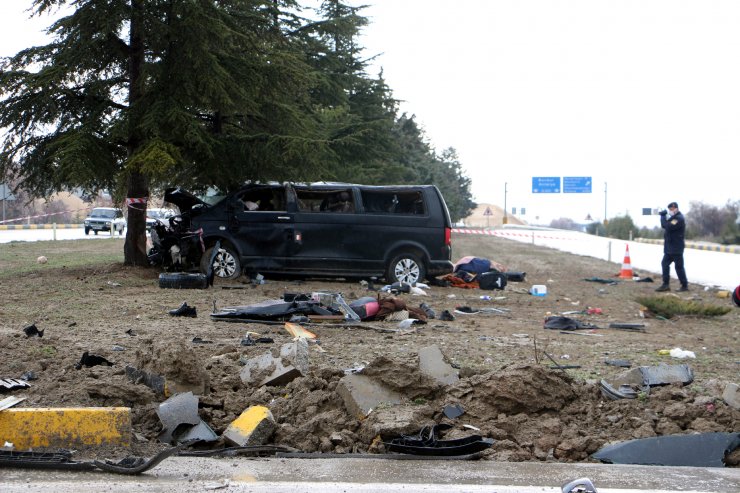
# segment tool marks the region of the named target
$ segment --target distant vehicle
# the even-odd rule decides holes
[[[159,220],[166,223],[169,218],[174,216],[177,214],[174,210],[166,208],[147,208],[146,227],[147,231],[151,231],[153,225]]]
[[[234,279],[243,274],[279,274],[326,277],[384,277],[389,283],[401,281],[411,283],[452,271],[451,254],[451,223],[447,207],[439,190],[431,185],[370,186],[341,183],[287,184],[268,183],[246,185],[212,205],[181,189],[167,189],[164,199],[179,208],[181,214],[170,219],[171,231],[156,231],[159,236],[175,234],[192,243],[151,253],[150,260],[187,264],[206,273],[213,246],[219,240],[220,248],[213,265],[216,277]]]
[[[87,236],[91,230],[96,236],[99,231],[111,231],[111,227],[122,236],[126,223],[122,210],[118,208],[102,207],[96,207],[91,212],[89,216],[84,220],[84,231]]]

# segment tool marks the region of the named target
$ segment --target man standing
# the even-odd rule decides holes
[[[679,291],[683,292],[688,291],[688,282],[684,267],[684,263],[683,254],[685,246],[684,238],[686,225],[684,217],[679,210],[676,202],[671,202],[668,206],[668,210],[663,210],[660,212],[661,220],[661,226],[664,230],[664,255],[661,263],[662,269],[662,285],[655,290],[661,292],[670,290],[669,284],[670,278],[670,264],[674,263],[677,276],[681,285]]]

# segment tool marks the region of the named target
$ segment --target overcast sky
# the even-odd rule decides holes
[[[740,6],[739,0],[348,0],[351,5],[370,5],[363,13],[371,19],[362,41],[368,56],[378,54],[373,75],[382,67],[387,82],[404,111],[414,115],[437,151],[454,146],[472,183],[476,201],[527,209],[524,218],[534,223],[565,216],[581,221],[589,214],[596,220],[628,213],[641,225],[657,225],[657,218],[640,217],[643,207],[663,207],[673,199],[689,214],[689,201],[701,201],[720,206],[730,200],[740,200]],[[29,21],[24,10],[31,0],[2,0],[0,7],[0,54],[9,55],[37,41],[47,20]],[[532,177],[591,177],[592,193],[532,193]]]
[[[371,0],[352,4],[374,4],[364,12],[372,18],[363,41],[369,53],[381,53],[378,63],[404,110],[417,116],[434,148],[454,147],[473,182],[475,200],[503,205],[506,196],[507,209],[526,207],[526,219],[566,216],[580,221],[588,214],[597,219],[628,213],[640,224],[657,224],[656,218],[639,218],[643,207],[663,207],[675,199],[686,213],[691,200],[721,205],[740,196],[740,1],[688,0],[510,0]],[[593,177],[592,194],[532,194],[532,177]]]

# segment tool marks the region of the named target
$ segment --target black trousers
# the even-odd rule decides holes
[[[684,261],[683,254],[672,254],[664,253],[664,255],[661,263],[662,269],[662,281],[664,285],[668,285],[670,280],[670,264],[674,263],[677,276],[682,286],[688,286],[687,278],[684,267]]]

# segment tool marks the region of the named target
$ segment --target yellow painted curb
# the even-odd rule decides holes
[[[8,409],[0,411],[0,442],[11,442],[17,451],[40,447],[74,448],[82,446],[113,445],[129,446],[132,432],[130,407],[92,407],[90,408],[30,408]]]
[[[265,443],[266,439],[271,435],[274,430],[275,424],[274,417],[268,408],[264,406],[252,406],[245,411],[235,420],[229,425],[223,434],[224,438],[240,446],[249,445],[256,445]]]

